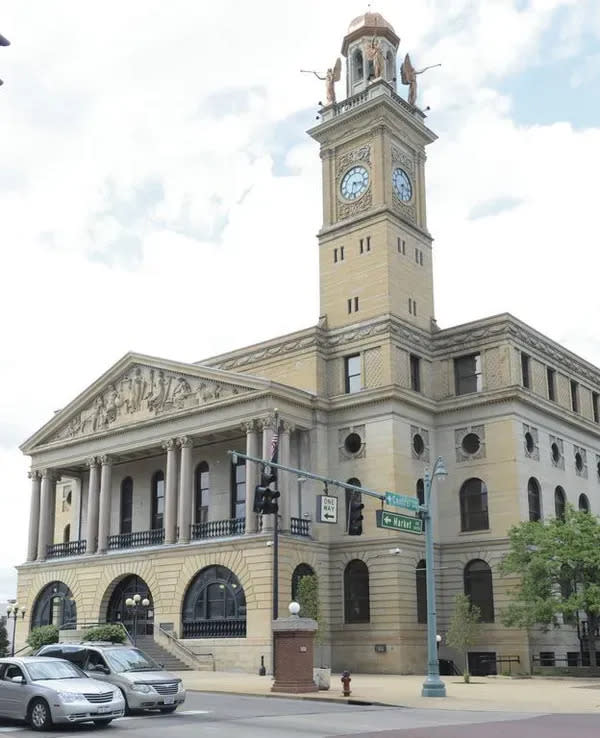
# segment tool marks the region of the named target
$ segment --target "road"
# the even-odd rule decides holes
[[[99,730],[90,725],[60,727],[48,733],[36,733],[21,724],[0,720],[0,735],[28,738],[35,736],[51,736],[55,738],[93,735],[98,732],[107,738],[164,738],[167,731],[176,738],[193,738],[213,736],[220,738],[243,736],[247,738],[347,738],[475,738],[483,735],[487,738],[506,738],[507,733],[516,738],[563,738],[568,735],[575,735],[579,738],[597,738],[600,732],[600,715],[542,715],[499,712],[473,712],[339,704],[313,701],[190,692],[184,708],[171,715],[148,714],[115,720],[109,727]]]

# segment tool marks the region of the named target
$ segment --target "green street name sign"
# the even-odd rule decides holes
[[[376,513],[376,527],[415,534],[422,534],[423,530],[422,519],[385,511],[379,510]]]
[[[405,495],[402,495],[390,492],[385,492],[385,503],[390,506],[404,508],[409,510],[416,511],[419,509],[419,502],[418,498]]]

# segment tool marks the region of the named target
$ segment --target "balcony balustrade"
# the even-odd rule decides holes
[[[290,522],[290,533],[294,535],[306,537],[310,537],[310,521],[306,519],[301,518],[291,517]]]
[[[245,531],[245,517],[225,520],[204,522],[193,524],[191,527],[191,539],[193,540],[210,538],[227,537],[243,535]]]
[[[588,621],[581,621],[578,625],[578,632],[579,638],[588,638],[590,633],[590,629]],[[600,638],[600,624],[593,629],[593,635],[595,639]]]
[[[246,618],[225,618],[217,620],[198,620],[183,622],[183,638],[221,638],[246,637]]]
[[[78,540],[64,543],[60,543],[48,545],[46,557],[48,559],[79,555],[85,553],[86,547],[86,540]]]
[[[150,530],[125,533],[109,536],[108,541],[108,549],[112,550],[141,547],[143,546],[158,545],[162,544],[164,541],[165,532],[163,528]]]

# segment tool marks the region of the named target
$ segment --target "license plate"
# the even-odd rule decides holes
[[[175,700],[174,696],[165,696],[164,699],[164,704],[167,705],[173,705]]]
[[[99,706],[98,709],[98,713],[100,714],[107,713],[112,711],[112,706]]]

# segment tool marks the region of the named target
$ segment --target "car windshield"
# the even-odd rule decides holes
[[[86,674],[73,664],[66,661],[61,661],[42,660],[31,663],[27,663],[26,667],[32,681],[68,679],[86,678]]]
[[[107,649],[103,654],[114,672],[149,671],[162,670],[154,661],[137,649],[131,648]]]

